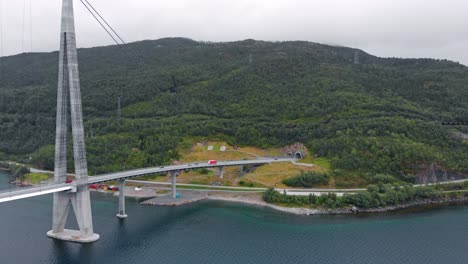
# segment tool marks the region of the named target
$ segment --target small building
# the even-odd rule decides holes
[[[214,150],[214,146],[208,146],[207,150],[209,151],[213,151]]]
[[[225,152],[227,149],[227,147],[225,146],[221,146],[220,149],[221,152]]]

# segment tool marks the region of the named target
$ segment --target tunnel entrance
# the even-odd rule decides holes
[[[294,158],[297,159],[302,159],[303,158],[303,154],[299,151],[297,151],[296,153],[295,151]]]

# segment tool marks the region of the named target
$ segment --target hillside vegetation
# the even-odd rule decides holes
[[[281,147],[294,142],[304,142],[314,157],[321,157],[330,162],[330,176],[349,179],[365,177],[370,183],[375,175],[386,175],[399,180],[410,180],[422,165],[434,162],[451,171],[468,174],[468,145],[455,136],[451,128],[440,126],[441,121],[468,121],[468,68],[455,62],[425,59],[382,59],[355,49],[322,45],[308,42],[265,42],[252,40],[224,43],[204,43],[181,38],[134,42],[131,46],[147,64],[141,67],[115,46],[79,50],[83,105],[90,173],[99,173],[169,163],[171,159],[180,159],[179,146],[186,138],[195,137],[227,142],[232,145],[253,146],[262,148]],[[52,169],[54,137],[58,54],[54,53],[26,54],[2,58],[0,89],[0,158],[12,158],[29,160],[45,168]],[[117,100],[121,97],[122,117],[117,117]],[[359,65],[353,62],[355,52],[359,52]],[[466,132],[467,128],[454,128]]]

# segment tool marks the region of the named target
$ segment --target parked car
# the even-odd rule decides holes
[[[108,190],[113,191],[118,191],[119,190],[118,187],[114,186],[110,186],[108,189]]]
[[[95,189],[95,190],[99,189],[99,185],[97,184],[91,184],[89,188],[91,189]]]
[[[71,183],[74,181],[71,179],[66,179],[65,183]]]
[[[217,161],[215,160],[210,160],[209,159],[208,164],[217,164]]]

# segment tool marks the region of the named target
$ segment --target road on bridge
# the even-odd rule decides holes
[[[100,183],[102,182],[124,180],[130,178],[152,174],[172,172],[204,168],[218,168],[232,166],[237,166],[260,165],[281,162],[291,162],[295,160],[292,158],[270,158],[266,157],[253,160],[225,161],[219,161],[215,164],[211,164],[202,162],[178,165],[162,166],[142,169],[138,169],[100,175],[92,176],[88,177],[86,184]],[[63,183],[59,184],[52,184],[29,188],[10,190],[0,193],[0,203],[42,195],[65,191],[76,190],[77,186],[76,182],[66,184]]]

